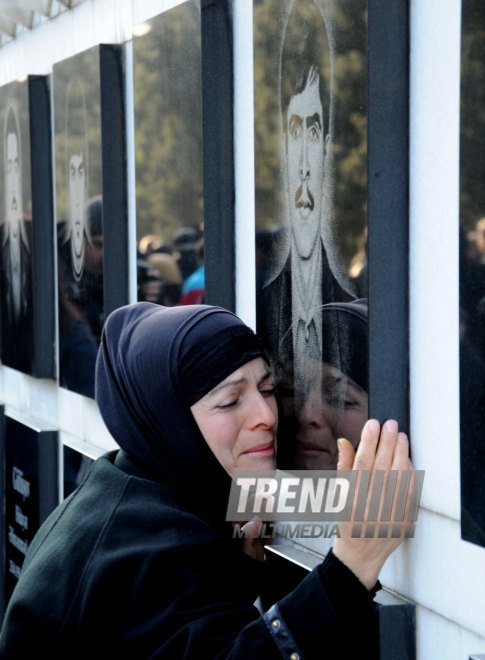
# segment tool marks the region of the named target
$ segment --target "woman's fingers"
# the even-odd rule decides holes
[[[361,435],[361,440],[354,461],[353,468],[359,470],[386,470],[393,469],[400,470],[409,468],[409,444],[406,434],[398,432],[398,423],[394,420],[387,420],[381,428],[379,422],[373,418],[366,422]],[[346,467],[337,469],[349,469],[347,461],[348,452],[346,448]],[[339,455],[339,466],[341,460]],[[341,449],[339,444],[339,454]]]
[[[386,470],[390,469],[393,462],[394,454],[396,449],[398,437],[398,423],[394,420],[387,420],[383,425],[381,430],[379,442],[373,468],[375,470]]]
[[[398,435],[392,463],[390,469],[397,470],[413,469],[409,457],[409,442],[408,438],[406,434],[401,432]]]
[[[397,518],[401,523],[403,531],[400,538],[379,536],[381,528],[375,523],[379,522],[384,500],[377,502],[374,496],[374,483],[382,484],[377,491],[377,496],[386,497],[389,470],[396,470],[396,487],[393,492],[400,492],[401,480],[410,478],[411,486],[413,482],[414,470],[409,458],[409,443],[406,434],[398,432],[398,423],[390,419],[381,427],[377,420],[373,419],[366,423],[361,435],[361,439],[352,468],[360,472],[356,490],[358,500],[366,502],[365,513],[361,512],[357,521],[361,523],[362,533],[359,537],[352,537],[352,523],[340,523],[341,535],[334,541],[334,554],[346,564],[369,589],[373,587],[387,558],[401,544],[405,526],[402,514]],[[352,454],[345,441],[339,440],[339,469],[349,469]],[[363,469],[373,472],[369,480],[364,478]],[[394,504],[390,519],[394,520],[397,504]],[[388,516],[384,518],[385,526],[389,527]],[[361,498],[360,487],[365,489]],[[352,520],[356,511],[354,503]],[[408,493],[408,508],[411,500]],[[410,469],[411,475],[404,473]],[[377,471],[384,471],[383,475]]]
[[[355,451],[351,443],[347,439],[343,438],[339,438],[337,441],[338,451],[338,457],[337,470],[350,470],[353,468],[355,457]]]
[[[359,470],[368,470],[372,469],[374,464],[377,446],[379,441],[380,423],[375,419],[371,419],[366,422],[362,431],[360,443],[358,447],[353,468]]]

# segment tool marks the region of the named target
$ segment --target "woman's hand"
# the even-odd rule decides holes
[[[260,535],[260,530],[262,523],[258,518],[245,524],[242,528],[245,536],[243,542],[243,551],[251,557],[259,561],[264,561],[264,542]]]
[[[381,429],[378,421],[374,419],[367,421],[362,432],[361,439],[356,454],[350,442],[343,439],[339,440],[339,459],[337,469],[342,470],[394,470],[412,470],[410,492],[411,494],[414,475],[414,469],[409,458],[409,445],[407,435],[398,432],[398,424],[392,420],[387,421]],[[351,538],[352,522],[339,525],[341,536],[335,540],[333,552],[361,581],[370,590],[376,584],[380,570],[389,556],[401,543],[403,537],[397,538]],[[366,520],[364,520],[362,527],[365,535]],[[372,474],[369,487],[370,494],[373,480]],[[357,490],[361,480],[359,474]],[[383,488],[384,493],[386,480],[385,476]]]

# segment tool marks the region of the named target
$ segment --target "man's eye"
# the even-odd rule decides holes
[[[293,138],[296,138],[301,136],[301,125],[295,122],[290,125],[290,133]]]
[[[319,133],[318,129],[314,126],[312,126],[309,130],[309,139],[314,142],[319,140],[320,133]]]

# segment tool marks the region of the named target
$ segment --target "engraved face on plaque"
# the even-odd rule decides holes
[[[254,2],[256,209],[257,324],[265,342],[276,375],[283,421],[279,441],[279,460],[281,467],[328,469],[336,467],[336,438],[343,433],[351,433],[356,445],[367,414],[367,359],[366,208],[366,3],[356,0],[345,5],[322,0],[296,0],[289,2]],[[363,353],[360,368],[352,371],[356,349]]]
[[[34,349],[33,340],[32,261],[32,201],[30,153],[29,91],[27,82],[12,82],[0,89],[0,121],[2,126],[0,191],[2,215],[1,238],[1,290],[2,324],[2,360],[4,364],[29,374],[33,372]]]
[[[83,90],[79,82],[73,82],[68,87],[67,92],[66,115],[66,160],[68,187],[68,202],[67,239],[70,245],[72,275],[76,283],[80,281],[84,271],[85,253],[85,240],[90,238],[86,212],[87,190],[87,167],[88,157],[85,107]],[[83,111],[79,112],[80,107]]]
[[[57,225],[59,326],[59,359],[60,383],[63,387],[90,397],[94,397],[94,366],[104,318],[104,267],[103,196],[101,110],[100,50],[95,46],[53,66]]]

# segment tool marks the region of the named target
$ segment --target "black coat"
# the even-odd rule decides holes
[[[0,639],[0,658],[13,660],[17,658],[151,658],[291,658],[294,652],[301,658],[351,658],[351,646],[355,641],[361,653],[373,646],[376,628],[372,597],[349,570],[331,554],[323,564],[308,575],[297,588],[263,616],[253,604],[264,585],[265,565],[242,553],[239,542],[223,535],[201,518],[183,509],[173,489],[153,480],[121,452],[113,452],[97,459],[85,483],[51,515],[34,539],[27,556],[19,582],[10,601]],[[364,657],[373,657],[369,649]]]

